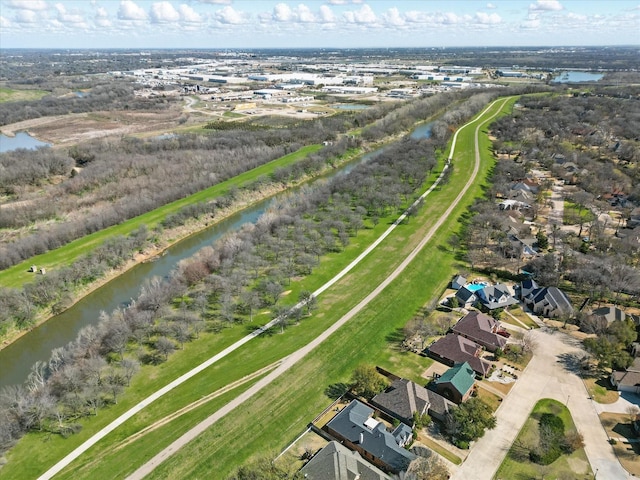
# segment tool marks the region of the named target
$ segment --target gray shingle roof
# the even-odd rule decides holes
[[[337,442],[332,441],[321,450],[306,464],[302,467],[301,471],[308,480],[393,480],[391,477],[363,459],[358,452],[350,450]]]
[[[388,431],[383,423],[375,423],[371,418],[374,411],[369,407],[356,400],[355,399],[329,422],[326,426],[350,442],[358,445],[364,450],[388,465],[390,469],[398,472],[406,470],[411,462],[416,456],[398,445],[392,433]]]
[[[377,395],[373,398],[371,403],[382,408],[388,412],[395,415],[401,419],[411,420],[414,412],[423,413],[427,411],[429,400],[427,389],[407,379],[400,379],[393,382],[387,391]]]

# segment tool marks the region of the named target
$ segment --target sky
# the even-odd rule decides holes
[[[297,0],[0,0],[0,48],[286,48],[293,47],[306,48],[510,46],[640,45],[640,0],[497,0],[487,1],[465,0]]]

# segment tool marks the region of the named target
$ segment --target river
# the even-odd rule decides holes
[[[62,346],[75,339],[79,331],[84,327],[97,322],[101,311],[110,312],[119,306],[126,305],[137,296],[145,280],[157,276],[164,277],[172,271],[180,260],[189,257],[205,246],[210,245],[226,233],[239,229],[244,224],[250,222],[254,223],[269,207],[276,199],[289,193],[284,192],[271,198],[259,202],[198,233],[183,240],[168,248],[165,255],[150,263],[142,263],[137,265],[86,296],[70,308],[40,325],[0,351],[0,387],[9,385],[22,383],[27,377],[32,365],[38,360],[48,360],[52,349]],[[320,178],[325,180],[334,176],[346,174],[359,164],[367,161],[383,151],[385,146],[335,170]],[[414,138],[430,138],[432,122],[419,125],[410,135]]]

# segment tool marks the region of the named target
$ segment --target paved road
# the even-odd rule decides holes
[[[497,425],[495,429],[487,432],[484,437],[477,441],[466,460],[451,478],[457,480],[487,480],[492,479],[536,402],[543,398],[555,399],[567,405],[570,410],[577,429],[584,436],[585,450],[593,471],[598,470],[598,478],[614,480],[632,478],[622,467],[615,456],[612,448],[607,442],[608,438],[600,423],[594,403],[590,400],[582,380],[572,371],[574,364],[572,354],[582,352],[577,341],[566,334],[543,327],[532,332],[537,342],[537,349],[535,355],[507,397],[501,404],[496,413]]]
[[[126,480],[140,480],[149,474],[159,465],[219,420],[259,392],[297,363],[358,313],[375,298],[394,280],[398,277],[420,252],[450,215],[475,180],[480,166],[480,157],[478,139],[478,133],[483,121],[475,129],[475,157],[474,168],[467,182],[456,198],[416,247],[394,271],[364,299],[310,343],[300,349],[284,359],[282,365],[216,412],[176,440],[129,476]],[[459,129],[454,136],[449,160],[451,160],[454,151],[458,133],[464,128],[475,122],[470,122]],[[485,111],[489,110],[497,101],[491,104]]]
[[[216,421],[234,408],[250,398],[249,392],[255,393],[286,371],[310,350],[306,350],[308,346],[318,344],[343,324],[368,303],[406,267],[444,222],[471,185],[477,175],[480,160],[478,140],[479,123],[475,133],[475,164],[474,169],[465,186],[447,210],[416,248],[389,278],[341,319],[306,347],[291,355],[296,360],[292,363],[284,359],[281,366],[237,398],[233,408],[227,411],[225,406],[221,411],[225,410],[221,416],[217,416],[218,411],[203,423],[215,417],[212,423]],[[40,476],[38,480],[48,480],[61,471],[73,461],[107,435],[150,404],[172,390],[256,337],[276,324],[279,320],[275,319],[259,329],[246,336],[162,388],[143,400],[95,434]],[[389,229],[359,256],[332,279],[313,293],[316,297],[343,277],[384,240],[397,226],[403,222],[407,215],[405,212]],[[448,161],[439,178],[420,198],[423,199],[436,188],[444,174],[454,154],[458,135],[461,130],[478,121],[474,120],[461,127],[454,135]],[[483,111],[479,118],[482,118],[489,109],[500,100],[496,100]],[[185,435],[195,437],[198,426]],[[501,100],[506,103],[508,99]],[[319,338],[323,339],[316,343]]]

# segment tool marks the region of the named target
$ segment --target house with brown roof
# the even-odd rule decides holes
[[[635,358],[631,366],[624,371],[613,371],[610,378],[611,383],[618,391],[629,392],[640,394],[640,358]]]
[[[473,341],[462,336],[451,333],[436,341],[425,350],[430,357],[452,367],[456,364],[467,362],[478,375],[486,376],[491,368],[491,364],[481,359],[480,355],[482,351],[482,347]]]
[[[435,391],[429,390],[407,379],[397,379],[383,392],[377,395],[371,400],[371,404],[386,413],[411,426],[415,425],[413,416],[416,412],[420,415],[427,414],[434,418],[443,421],[450,410],[455,404],[445,398]]]
[[[507,340],[504,336],[498,334],[497,332],[502,331],[500,323],[493,318],[479,311],[471,311],[457,322],[452,328],[453,332],[478,344],[490,351],[494,352],[498,349],[502,349],[506,346]]]

